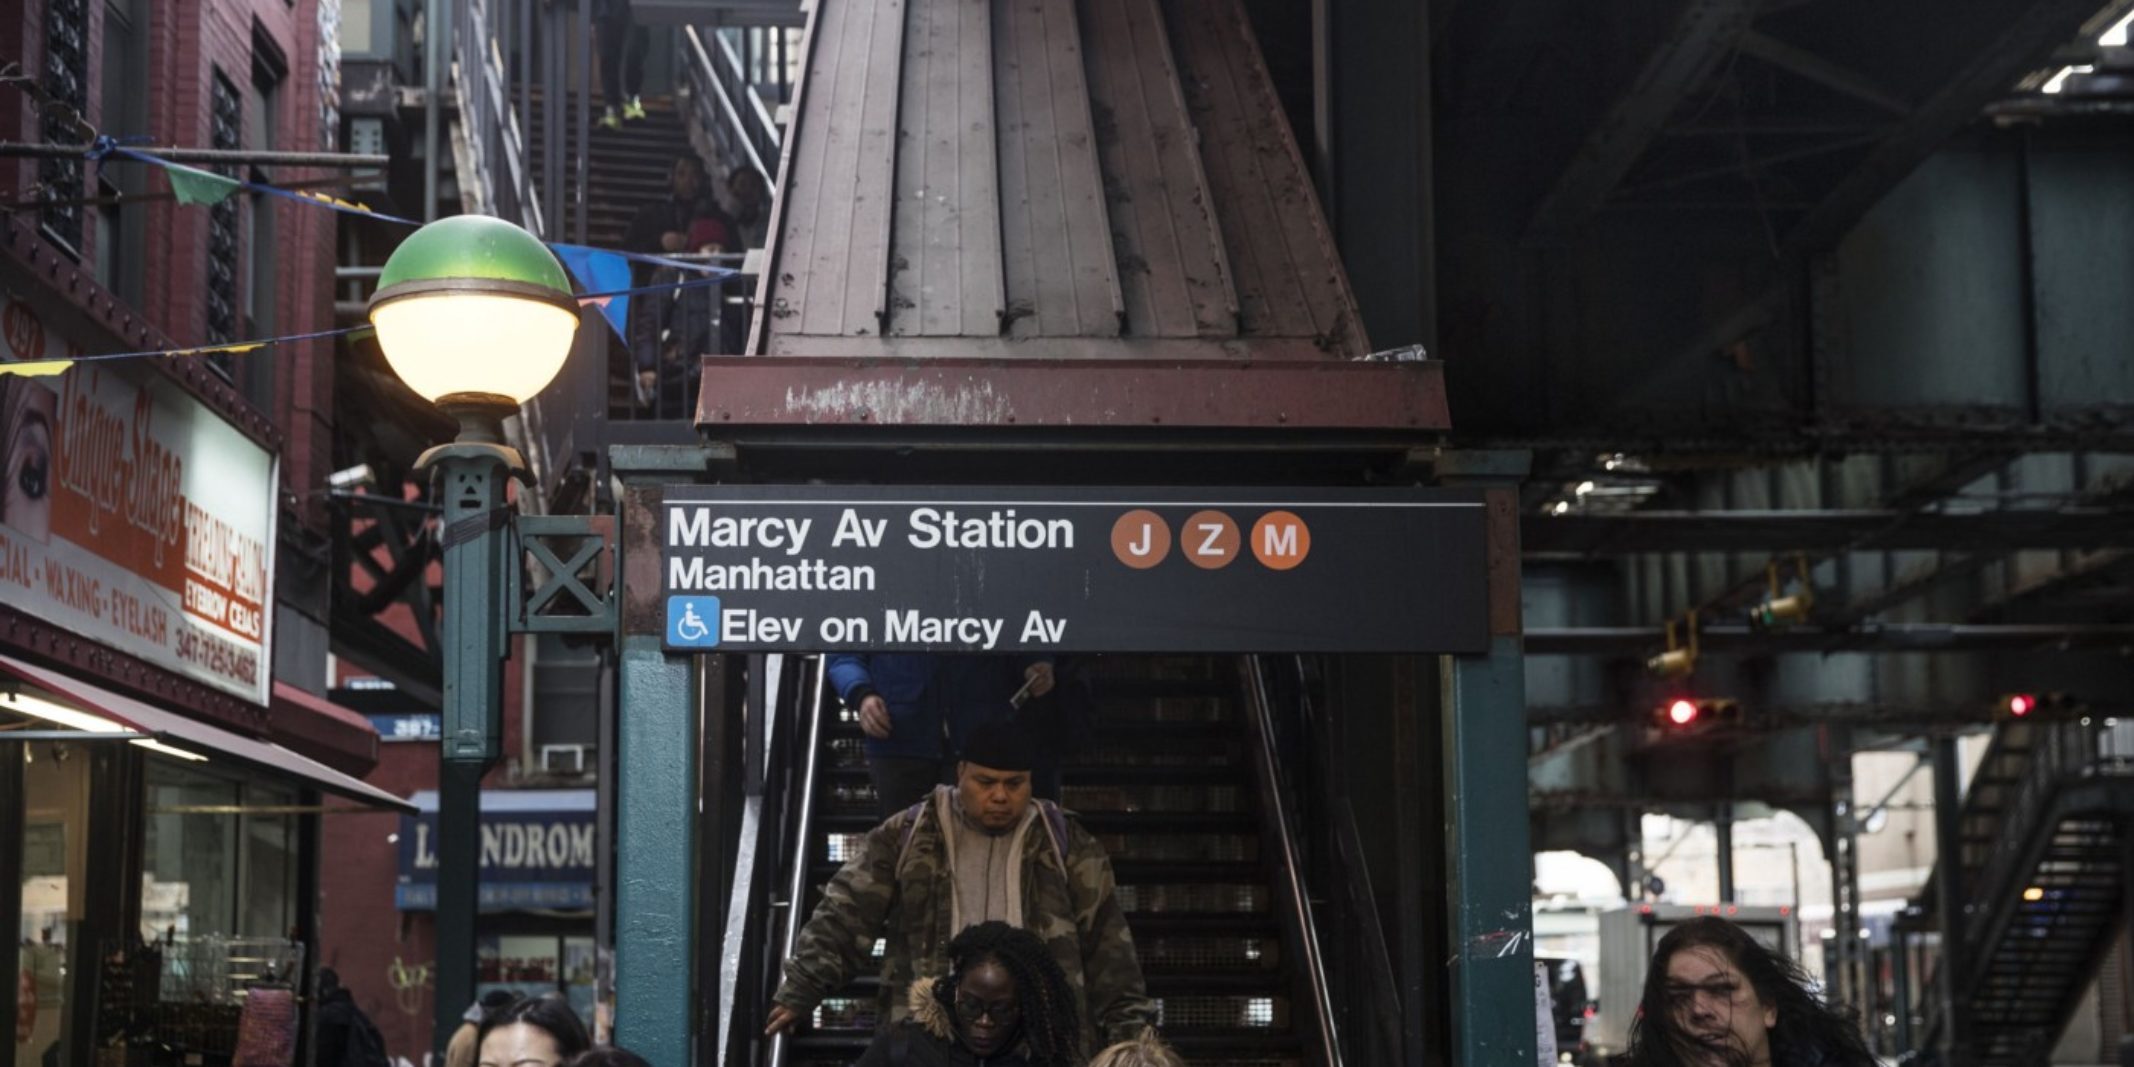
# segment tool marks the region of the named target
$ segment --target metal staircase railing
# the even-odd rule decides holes
[[[458,7],[458,23],[455,29],[454,83],[459,92],[461,136],[455,139],[471,172],[458,176],[463,198],[473,198],[468,210],[507,219],[546,239],[546,219],[533,177],[521,116],[512,99],[504,52],[514,38],[514,29],[524,34],[530,27],[513,25],[515,19],[529,18],[525,5],[506,0],[467,0]]]
[[[1283,922],[1290,942],[1298,947],[1303,966],[1303,982],[1311,1015],[1313,1036],[1319,1067],[1341,1067],[1344,1063],[1342,1033],[1337,1025],[1327,975],[1326,961],[1299,853],[1294,822],[1283,785],[1275,713],[1267,679],[1259,657],[1248,657],[1245,666],[1244,688],[1251,725],[1254,770],[1260,792],[1264,822],[1273,839],[1277,897],[1282,901]]]
[[[747,76],[744,65],[723,33],[684,26],[678,38],[682,74],[694,107],[691,120],[716,153],[729,166],[748,166],[769,180],[781,150],[781,134],[770,111]]]
[[[2001,1032],[1973,1037],[1971,1053],[1980,1063],[2025,1063],[2043,1056],[2057,1036],[2057,1027],[2011,1022],[2019,1014],[1992,1003],[2016,990],[2033,1001],[2040,991],[2035,982],[2009,982],[2008,971],[2038,965],[2037,954],[2065,926],[2090,950],[2100,950],[2103,939],[2088,928],[2101,926],[2106,934],[2120,922],[2115,910],[2064,908],[2057,898],[2063,891],[2045,884],[2101,877],[2126,892],[2117,841],[2100,842],[2125,812],[2091,811],[2099,794],[2079,787],[2134,777],[2134,724],[2028,723],[2003,727],[1981,768],[2006,752],[2009,733],[2020,732],[2029,743],[2025,771],[1991,804],[1965,803],[1966,822],[1997,811],[1999,828],[1977,863],[1964,863],[1963,972],[1958,975],[1959,1008],[1977,1029],[2002,1020]],[[1935,1049],[1948,1023],[1936,992],[1942,979],[1939,965],[1917,989],[1928,1010],[1919,1050]],[[2063,1001],[2078,997],[2089,970],[2075,976],[2067,962],[2055,957],[2049,969],[2072,981],[2073,989]],[[2072,1003],[2058,1003],[2050,1014],[2061,1023]],[[2105,866],[2101,872],[2090,870],[2092,858]]]

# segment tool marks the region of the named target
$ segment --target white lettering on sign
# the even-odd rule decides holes
[[[486,822],[481,827],[481,867],[486,868],[517,869],[589,869],[596,865],[594,827],[591,822],[563,822],[529,821],[504,823]],[[415,869],[432,871],[437,865],[433,824],[425,819],[415,825]]]
[[[724,564],[710,563],[699,557],[669,557],[668,562],[668,584],[676,592],[777,590],[784,591],[874,591],[876,587],[876,569],[867,565],[828,564],[818,558],[793,563],[766,564],[760,557],[753,557],[746,563]]]
[[[848,545],[867,547],[880,547],[888,523],[888,519],[868,520],[860,518],[853,509],[845,508],[842,513],[831,541],[832,547]]]
[[[1029,613],[1020,639],[1025,642],[1058,643],[1064,636],[1068,620],[1047,620],[1041,612],[1033,610]]]
[[[1199,523],[1194,526],[1203,536],[1200,546],[1196,550],[1197,554],[1205,556],[1219,556],[1223,554],[1218,544],[1226,528],[1219,523]]]
[[[730,609],[721,613],[720,636],[722,642],[752,642],[764,644],[789,644],[796,641],[801,631],[803,619],[767,616],[749,609]]]
[[[924,616],[916,609],[902,610],[890,609],[885,612],[885,641],[891,645],[912,644],[954,644],[992,649],[996,646],[1004,625],[1004,620],[967,617],[946,617]]]
[[[954,510],[943,511],[928,507],[913,509],[909,517],[910,529],[907,539],[914,548],[928,549],[940,547],[961,548],[1074,549],[1074,526],[1070,520],[1059,518],[1044,520],[1025,518],[1018,520],[1014,509],[989,511],[983,518],[960,516]]]
[[[813,520],[805,518],[713,515],[710,508],[701,507],[690,509],[675,508],[669,514],[669,543],[675,547],[696,547],[785,549],[787,555],[798,555],[803,551]]]

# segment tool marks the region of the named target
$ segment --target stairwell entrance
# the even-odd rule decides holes
[[[1090,661],[1097,697],[1095,741],[1065,766],[1065,802],[1107,846],[1163,1027],[1195,1064],[1508,1063],[1532,1061],[1535,1025],[1513,503],[1520,457],[1436,453],[1414,415],[1443,407],[1434,363],[1144,367],[1129,361],[1021,361],[983,376],[1019,429],[975,428],[929,384],[940,365],[833,369],[901,378],[857,412],[773,415],[767,404],[806,404],[797,383],[832,360],[706,360],[703,446],[615,448],[624,535],[618,854],[618,1041],[665,1063],[850,1062],[876,1020],[864,979],[824,1006],[815,1029],[777,1060],[756,1035],[785,930],[875,816],[853,718],[823,691],[811,653],[836,650],[1002,651],[1046,647]],[[1211,383],[1283,397],[1281,424],[1244,426],[1203,401]],[[1158,538],[1129,518],[1152,513],[1170,537],[1171,567],[1136,568]],[[1424,502],[1444,513],[1404,526],[1394,516]],[[1301,528],[1254,538],[1278,512]],[[1050,551],[1109,568],[1039,562]],[[1224,556],[1222,568],[1192,563],[1187,550]],[[1306,565],[1285,565],[1309,532]],[[1304,598],[1281,577],[1315,579]],[[1374,566],[1341,565],[1369,546]]]

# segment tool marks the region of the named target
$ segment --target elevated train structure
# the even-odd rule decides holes
[[[743,347],[697,364],[693,410],[615,420],[607,352],[537,406],[544,493],[569,508],[617,513],[623,628],[611,654],[618,704],[603,751],[614,776],[620,1039],[680,1062],[839,1062],[870,1025],[864,984],[776,1049],[756,1037],[784,938],[869,812],[848,715],[819,691],[811,649],[678,656],[662,642],[660,507],[669,486],[1079,487],[1472,488],[1488,503],[1486,649],[1446,656],[1242,646],[1216,654],[1103,656],[1099,740],[1067,768],[1067,798],[1113,851],[1164,1025],[1196,1063],[1507,1063],[1530,1046],[1530,851],[1571,850],[1597,858],[1636,896],[1642,813],[1719,823],[1788,811],[1809,825],[1832,864],[1833,928],[1862,928],[1860,751],[1914,752],[1932,771],[1941,818],[1921,826],[1942,860],[1883,946],[1835,937],[1823,963],[1826,994],[1870,1013],[1883,1051],[1990,1064],[2042,1063],[2088,989],[2125,958],[2125,766],[2109,721],[2125,713],[2134,630],[2127,453],[2134,452],[2134,252],[2124,0],[1846,5],[1816,0],[1684,0],[1625,9],[1559,2],[1291,5],[1244,0],[819,0],[779,15],[796,31],[782,108],[678,105],[689,141],[721,167],[751,152],[776,178]],[[641,4],[663,26],[752,25],[765,3]],[[2068,708],[2017,723],[1994,709],[2006,692],[2071,692]],[[1668,731],[1651,714],[1675,700],[1724,710]]]

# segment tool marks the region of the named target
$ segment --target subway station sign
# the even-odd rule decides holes
[[[679,651],[1273,652],[1472,653],[1487,650],[1486,514],[1480,492],[1433,490],[740,486],[670,487],[660,524],[666,648]]]

